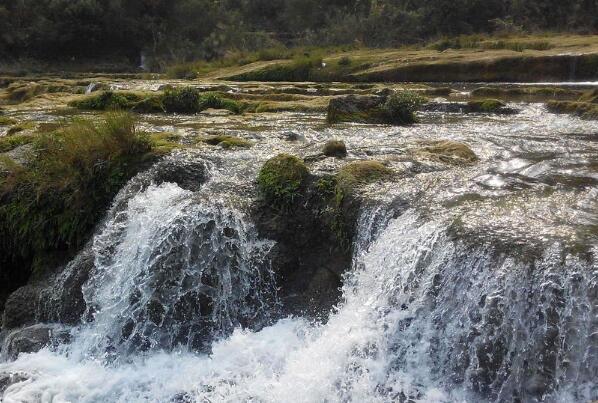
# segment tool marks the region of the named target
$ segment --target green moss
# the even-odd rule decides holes
[[[106,91],[95,95],[89,96],[83,99],[73,101],[69,103],[69,106],[85,110],[130,110],[143,99],[140,96],[136,94],[128,92],[120,92]]]
[[[323,148],[323,154],[329,157],[334,157],[343,158],[347,156],[347,151],[346,146],[344,142],[340,140],[331,140],[326,142]]]
[[[150,139],[152,143],[152,148],[156,153],[161,154],[165,154],[169,153],[174,150],[183,147],[180,143],[182,136],[178,134],[169,132],[163,132],[159,133],[154,133],[150,135]]]
[[[259,192],[266,202],[270,203],[274,206],[282,208],[289,207],[298,196],[300,189],[305,182],[309,175],[309,171],[304,162],[298,157],[286,154],[279,154],[279,155],[267,161],[261,169],[257,180]]]
[[[8,136],[0,137],[0,153],[3,153],[11,151],[16,148],[23,145],[31,143],[33,140],[33,136],[27,135],[20,135],[15,135]]]
[[[49,251],[72,251],[81,247],[86,241],[90,232],[104,213],[114,196],[137,170],[151,149],[151,143],[145,134],[136,131],[134,121],[129,115],[113,114],[98,124],[85,120],[78,120],[53,133],[43,133],[36,135],[32,143],[34,149],[40,151],[27,167],[12,166],[0,186],[0,251],[7,256],[29,260]]]
[[[504,103],[499,100],[493,99],[486,99],[484,100],[476,100],[468,102],[468,104],[472,109],[473,111],[477,112],[490,113],[498,111],[506,106]]]
[[[415,112],[420,106],[426,102],[426,99],[422,97],[418,94],[410,91],[403,91],[389,96],[383,106],[383,110],[386,118],[387,123],[402,125],[409,125],[417,122]]]
[[[388,179],[393,175],[393,171],[378,161],[370,160],[365,160],[363,161],[357,161],[349,163],[340,169],[336,176],[337,182],[340,190],[344,193],[352,193],[356,187],[380,180]]]
[[[251,147],[252,143],[249,141],[242,138],[232,136],[222,135],[218,135],[202,139],[201,141],[211,145],[217,145],[227,149],[232,148],[246,148]]]

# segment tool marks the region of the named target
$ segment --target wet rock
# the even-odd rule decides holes
[[[330,309],[340,299],[341,276],[350,267],[351,259],[350,243],[345,242],[346,238],[351,238],[352,234],[341,235],[340,227],[353,229],[356,216],[349,213],[345,216],[337,215],[332,194],[322,190],[321,178],[309,177],[302,189],[291,204],[282,209],[275,208],[272,203],[262,201],[253,206],[252,215],[260,236],[278,242],[271,252],[272,265],[277,277],[284,312],[288,314],[306,315],[322,319],[326,317]]]
[[[207,179],[207,172],[205,164],[203,161],[195,161],[191,159],[183,161],[172,159],[166,159],[157,164],[155,171],[154,181],[158,184],[166,182],[176,183],[177,185],[186,190],[195,191],[199,190],[201,186]]]
[[[27,285],[18,289],[10,295],[5,304],[3,318],[3,329],[11,329],[35,323],[36,319],[36,315],[39,305],[39,296],[41,292],[41,288],[33,285]]]
[[[18,383],[26,381],[29,378],[25,374],[21,373],[0,373],[0,396],[11,386]]]
[[[70,334],[65,328],[54,325],[39,324],[12,331],[6,337],[4,344],[2,354],[11,360],[16,359],[20,353],[34,353],[51,344],[63,343],[68,342],[70,338]]]
[[[282,132],[282,137],[286,140],[292,142],[299,141],[303,141],[305,140],[305,136],[299,133],[292,131],[288,131],[283,133]]]

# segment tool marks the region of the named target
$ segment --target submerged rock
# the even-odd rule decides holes
[[[492,100],[487,100],[485,101],[471,101],[467,103],[449,102],[431,102],[422,106],[420,110],[426,112],[453,113],[467,114],[474,113],[490,113],[504,115],[510,115],[519,113],[518,109],[507,107],[503,102]]]

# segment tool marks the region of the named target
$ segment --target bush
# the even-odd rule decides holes
[[[280,154],[266,162],[260,171],[258,178],[258,189],[264,200],[278,207],[286,207],[290,206],[298,195],[301,187],[309,175],[309,171],[305,164],[300,158],[286,154]]]
[[[54,133],[39,133],[32,142],[36,156],[27,167],[13,165],[0,186],[0,252],[16,258],[30,259],[48,252],[75,250],[83,245],[91,231],[104,213],[114,196],[137,170],[146,155],[152,149],[146,134],[136,132],[134,120],[127,114],[111,114],[102,122],[98,124],[85,120],[78,120]]]
[[[388,123],[404,125],[412,124],[417,122],[415,112],[422,104],[426,102],[425,98],[411,91],[403,91],[396,94],[390,95],[382,107],[387,118]]]
[[[339,140],[330,140],[324,145],[323,150],[323,154],[329,157],[334,157],[343,158],[347,156],[347,151],[346,146],[344,142]]]

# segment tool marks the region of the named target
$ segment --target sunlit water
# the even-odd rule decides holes
[[[8,387],[3,396],[5,402],[239,402],[421,402],[590,401],[598,398],[598,269],[595,258],[598,248],[598,123],[546,113],[541,104],[515,104],[523,113],[506,117],[423,114],[421,124],[407,128],[355,125],[324,127],[321,115],[283,114],[245,119],[242,127],[231,117],[170,118],[160,122],[150,119],[142,123],[148,130],[178,130],[187,137],[208,131],[232,131],[256,142],[252,149],[228,152],[206,149],[185,158],[209,161],[210,180],[198,190],[187,190],[171,183],[134,185],[122,191],[104,225],[95,236],[92,247],[96,268],[84,291],[90,321],[71,329],[72,342],[0,364],[0,372],[21,373],[28,379]],[[258,238],[244,210],[254,195],[252,180],[263,161],[281,151],[313,156],[328,138],[343,138],[350,151],[349,159],[384,159],[402,176],[397,182],[372,186],[365,190],[373,202],[361,213],[353,261],[343,288],[343,300],[325,324],[309,322],[305,317],[277,319],[276,287],[266,256],[273,243]],[[475,166],[452,167],[420,157],[415,150],[423,140],[450,139],[467,143],[481,159]],[[312,165],[316,172],[333,172],[340,161],[323,160]],[[284,132],[299,132],[303,140],[293,143],[284,141]],[[397,199],[410,207],[396,211]]]

